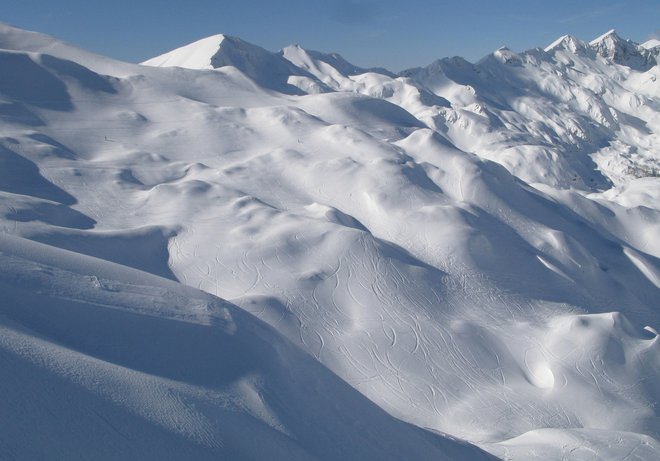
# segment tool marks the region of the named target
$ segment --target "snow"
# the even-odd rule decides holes
[[[146,61],[141,64],[156,66],[175,66],[193,69],[212,69],[212,58],[219,50],[222,44],[225,39],[224,35],[219,34],[213,36],[207,37]]]
[[[619,38],[617,34],[615,29],[610,29],[610,30],[598,37],[588,43],[592,46],[596,46],[606,40],[619,40]]]
[[[590,46],[596,51],[596,53],[604,58],[609,59],[615,62],[637,70],[647,70],[656,64],[656,59],[659,53],[647,49],[642,45],[637,44],[631,41],[623,39],[617,35],[615,31],[611,30],[606,34],[590,42]]]
[[[660,40],[658,39],[651,39],[640,45],[646,49],[651,49],[660,46]]]
[[[235,68],[263,87],[286,93],[300,94],[300,90],[289,82],[290,77],[312,77],[308,73],[295,66],[278,54],[270,52],[260,47],[245,42],[239,38],[222,35],[215,35],[195,42],[141,63],[148,66],[165,67],[179,67],[198,70],[207,69],[215,69],[230,66]]]
[[[602,459],[656,459],[660,451],[659,395],[660,193],[660,132],[658,67],[634,43],[625,40],[626,59],[608,59],[592,45],[565,36],[547,48],[516,53],[503,47],[475,64],[455,57],[397,74],[352,65],[340,57],[289,46],[277,54],[233,37],[215,35],[135,66],[96,56],[41,35],[2,25],[0,60],[0,229],[0,362],[7,375],[0,383],[3,394],[0,457],[23,459],[446,459]]]
[[[12,371],[0,381],[3,397],[2,427],[2,456],[17,459],[83,459],[93,454],[93,458],[188,459],[337,459],[347,455],[362,459],[401,459],[404,455],[424,459],[490,459],[484,452],[448,438],[432,434],[392,418],[262,322],[229,303],[199,291],[136,270],[3,234],[0,239],[3,301],[0,342],[0,361],[5,371]],[[36,432],[40,443],[33,443]],[[359,427],[361,437],[353,435]]]
[[[576,38],[570,35],[564,35],[548,46],[545,49],[546,52],[553,52],[554,50],[563,48],[573,53],[583,52],[587,49],[587,45],[583,42]]]

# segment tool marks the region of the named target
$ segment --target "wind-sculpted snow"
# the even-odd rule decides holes
[[[502,48],[475,65],[456,57],[398,75],[351,65],[339,57],[290,47],[277,54],[223,35],[209,38],[149,61],[166,67],[120,65],[83,53],[76,63],[75,49],[54,41],[52,57],[40,36],[3,26],[0,42],[13,45],[0,59],[22,78],[0,77],[3,136],[0,140],[0,199],[3,369],[14,370],[12,380],[2,380],[6,411],[17,423],[2,430],[0,453],[19,458],[88,458],[96,446],[96,458],[377,459],[489,459],[463,438],[504,459],[656,459],[660,453],[660,350],[658,343],[660,284],[660,240],[657,66],[639,67],[597,48],[605,40],[624,43],[627,55],[654,56],[651,51],[610,35],[591,44],[566,36],[544,49],[518,53]],[[45,442],[30,445],[24,434],[38,420]],[[30,80],[47,85],[31,91]]]
[[[395,459],[492,459],[482,450],[394,419],[259,320],[219,298],[131,269],[4,235],[0,238],[3,300],[0,319],[0,362],[8,373],[1,379],[3,419],[0,452],[6,459],[158,459]]]

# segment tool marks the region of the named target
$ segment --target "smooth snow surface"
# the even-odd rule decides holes
[[[566,35],[546,48],[517,53],[503,47],[474,65],[456,56],[396,75],[383,70],[358,68],[339,57],[292,46],[275,53],[226,35],[212,36],[135,66],[81,51],[47,36],[0,26],[0,347],[1,381],[0,459],[370,459],[651,460],[660,458],[660,96],[659,48],[642,47],[611,32],[590,43]]]
[[[174,66],[195,69],[213,69],[212,58],[219,50],[222,44],[225,39],[224,35],[219,34],[205,38],[144,62],[145,65],[162,66]]]

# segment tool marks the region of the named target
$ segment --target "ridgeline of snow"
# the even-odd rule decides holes
[[[589,49],[586,43],[570,35],[564,35],[548,46],[544,50],[549,53],[551,53],[554,51],[562,49],[569,51],[576,54],[588,52]]]
[[[475,64],[451,57],[399,74],[358,68],[338,57],[291,46],[277,53],[218,34],[135,66],[86,53],[42,35],[2,26],[0,30],[0,272],[0,357],[4,373],[0,457],[66,459],[464,459],[657,459],[660,453],[660,310],[660,93],[658,53],[609,33],[589,44],[566,35],[548,47],[517,53],[503,47]]]
[[[246,42],[239,38],[222,35],[215,35],[195,42],[141,63],[148,66],[167,67],[179,67],[191,69],[214,69],[231,66],[236,68],[260,86],[282,92],[297,94],[303,93],[296,87],[289,84],[288,79],[293,76],[307,79],[311,76],[277,54]]]

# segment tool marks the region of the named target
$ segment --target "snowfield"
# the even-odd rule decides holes
[[[362,69],[340,58],[293,45],[275,53],[226,35],[212,36],[136,65],[95,55],[47,36],[0,24],[0,413],[0,459],[459,460],[652,460],[660,458],[660,48],[654,41],[639,45],[610,32],[588,43],[568,35],[545,47],[517,53],[502,47],[475,64],[455,56],[397,74],[381,69]]]

